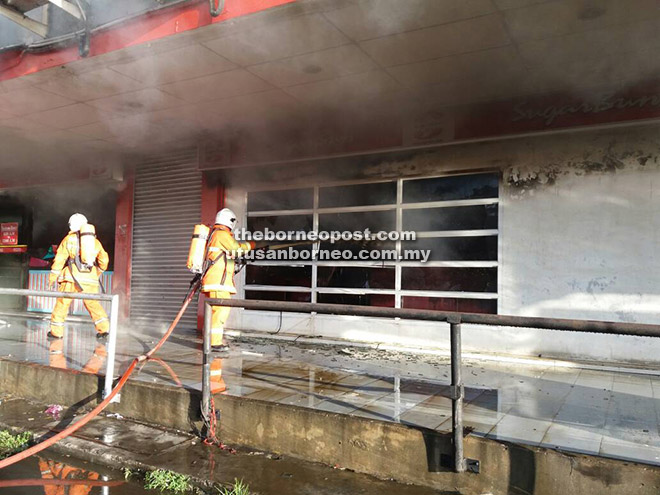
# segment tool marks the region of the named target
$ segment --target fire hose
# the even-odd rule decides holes
[[[55,435],[23,451],[0,461],[0,470],[27,458],[35,455],[74,433],[88,423],[105,409],[124,386],[139,363],[145,363],[151,359],[157,359],[152,357],[164,344],[171,335],[195,294],[201,285],[202,274],[198,274],[192,281],[190,288],[179,311],[168,329],[158,343],[148,352],[134,358],[109,395],[91,411],[78,421]],[[206,443],[217,443],[222,449],[226,448],[215,436],[215,417],[214,404],[212,404],[212,411],[211,418],[207,418],[209,433]],[[258,247],[259,250],[281,249],[309,243],[305,241],[287,244]]]
[[[80,480],[68,479],[14,479],[0,481],[0,488],[20,487],[39,486],[75,486],[98,487],[114,487],[126,484],[127,483],[124,481]]]
[[[0,469],[2,469],[36,454],[42,451],[74,433],[85,425],[104,410],[124,386],[135,369],[138,364],[149,360],[153,354],[157,352],[169,338],[201,284],[201,280],[196,279],[191,286],[189,291],[179,311],[167,331],[156,345],[148,352],[134,358],[109,395],[97,406],[80,420],[53,436],[21,452],[0,461]]]

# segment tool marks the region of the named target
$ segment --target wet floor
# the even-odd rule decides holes
[[[4,495],[142,495],[155,492],[145,490],[142,486],[134,482],[126,481],[121,473],[110,471],[104,468],[80,461],[66,458],[32,457],[4,469],[0,470],[0,492]]]
[[[82,480],[85,487],[92,488],[89,492],[62,491],[48,493],[44,495],[75,495],[105,493],[142,493],[139,486],[127,484],[115,485],[112,491],[100,492],[90,483],[90,479],[115,482],[123,482],[122,473],[106,471],[89,463],[79,464],[74,457],[119,466],[139,466],[144,469],[166,469],[187,475],[199,480],[210,480],[228,487],[237,479],[244,480],[253,494],[272,495],[285,493],[291,495],[378,495],[394,491],[399,495],[461,495],[455,490],[435,490],[431,488],[400,484],[349,471],[338,466],[332,467],[245,448],[235,450],[204,444],[195,436],[163,429],[103,413],[57,445],[58,452],[72,455],[64,461],[78,470],[68,468],[42,469],[41,461],[30,460],[0,472],[0,493],[4,494],[2,478],[23,479],[39,480],[43,472],[57,473],[57,476]],[[0,423],[9,427],[33,431],[37,439],[61,430],[64,424],[77,420],[82,413],[70,418],[53,419],[45,411],[47,405],[21,398],[0,394]],[[214,487],[205,490],[210,495],[220,495]]]
[[[651,373],[630,373],[543,364],[508,364],[480,361],[465,361],[464,366],[466,392],[465,423],[477,435],[521,443],[660,465],[660,375]],[[451,402],[448,397],[449,361],[443,358],[392,352],[258,340],[233,341],[230,353],[216,356],[212,364],[212,386],[216,392],[447,431],[451,428]],[[46,321],[6,318],[9,324],[0,331],[0,356],[102,374],[105,368],[105,346],[97,341],[90,325],[70,324],[64,341],[48,342]],[[201,341],[194,330],[178,329],[158,354],[161,360],[147,363],[133,379],[198,389],[201,385]],[[118,343],[117,366],[120,371],[136,355],[145,352],[159,339],[159,331],[150,329],[122,329]]]

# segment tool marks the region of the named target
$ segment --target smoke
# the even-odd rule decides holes
[[[31,253],[39,257],[43,256],[51,245],[58,244],[68,232],[68,219],[74,213],[81,213],[85,215],[90,223],[96,227],[97,237],[100,241],[110,256],[110,271],[112,267],[114,256],[115,210],[117,193],[113,185],[86,182],[74,185],[49,186],[48,188],[32,188],[13,190],[0,194],[0,198],[7,198],[27,208],[32,218],[32,231],[29,248]]]
[[[357,2],[310,2],[304,6],[294,5],[197,30],[202,38],[171,37],[148,44],[139,42],[145,28],[138,23],[123,23],[121,41],[128,48],[22,78],[27,88],[33,87],[83,104],[75,127],[36,126],[29,115],[0,116],[0,131],[13,130],[0,138],[13,144],[3,150],[21,164],[33,164],[48,155],[52,165],[63,168],[92,159],[122,161],[119,151],[134,154],[228,136],[238,142],[237,158],[248,157],[254,162],[286,159],[300,153],[310,156],[349,147],[353,144],[340,130],[374,126],[435,105],[441,106],[564,91],[582,94],[635,84],[660,72],[660,64],[654,54],[660,44],[658,12],[648,0],[618,1],[526,2],[509,1],[365,0]],[[157,6],[150,0],[123,2],[105,1],[90,3],[92,27],[131,16]],[[56,7],[49,6],[59,23],[64,18]],[[28,142],[41,145],[37,151]],[[58,111],[50,122],[57,123]]]

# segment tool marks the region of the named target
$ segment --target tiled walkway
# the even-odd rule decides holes
[[[466,393],[465,424],[474,429],[473,434],[522,443],[656,464],[660,465],[660,376],[573,368],[468,361],[463,364]],[[449,366],[448,359],[392,352],[314,345],[260,341],[233,342],[231,352],[215,358],[214,369],[222,369],[221,379],[216,374],[212,384],[224,393],[442,430],[451,429],[451,401],[447,398]],[[103,355],[103,345],[96,342],[91,325],[69,325],[63,347],[64,359],[58,359],[46,337],[47,325],[44,321],[3,317],[11,326],[0,326],[0,357],[91,371],[98,362],[93,356]],[[199,388],[201,379],[201,341],[193,331],[176,331],[158,355],[164,362],[148,362],[135,379]],[[120,371],[135,355],[146,352],[158,338],[144,331],[122,329],[118,343],[117,365]]]

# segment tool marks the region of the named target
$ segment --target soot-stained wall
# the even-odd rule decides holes
[[[626,322],[660,323],[660,277],[658,248],[660,244],[660,127],[653,126],[567,133],[447,147],[432,151],[342,159],[289,166],[233,170],[224,176],[228,187],[228,203],[241,212],[247,189],[359,179],[424,176],[474,170],[500,170],[498,312],[502,314],[607,320]],[[660,341],[656,339],[564,333],[530,329],[465,327],[464,344],[467,351],[590,360],[602,362],[660,362]],[[446,334],[427,324],[408,322],[380,322],[317,316],[314,320],[291,316],[289,323],[285,316],[280,328],[295,333],[443,348],[448,344]],[[234,312],[234,327],[267,331],[281,324],[266,315]]]

